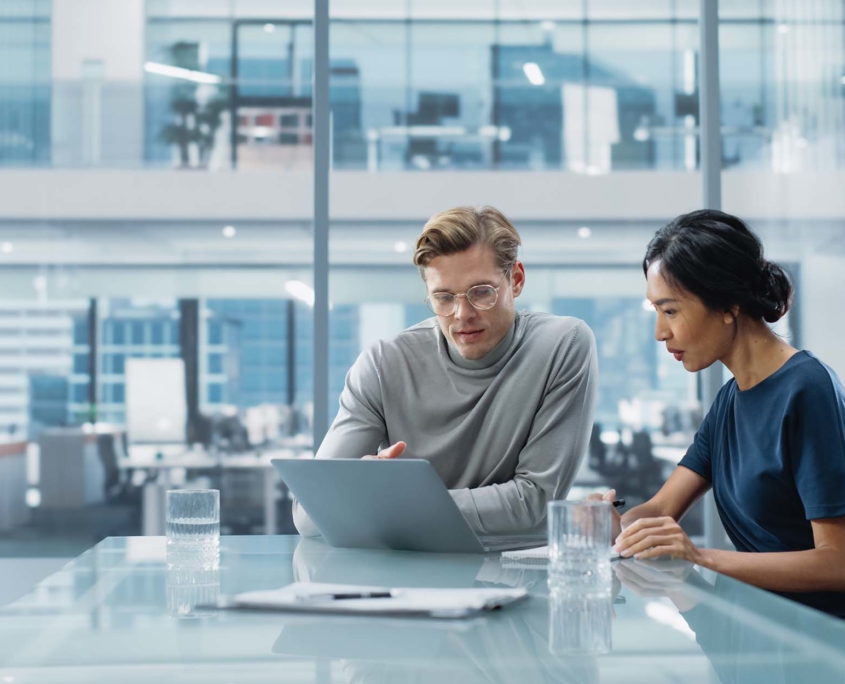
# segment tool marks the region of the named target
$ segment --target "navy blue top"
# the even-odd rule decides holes
[[[692,445],[680,463],[711,483],[717,508],[726,531],[737,550],[747,552],[772,552],[805,550],[815,548],[811,520],[845,516],[845,389],[834,371],[809,352],[802,351],[793,355],[778,371],[748,390],[740,391],[734,378],[721,389],[695,437]]]
[[[710,481],[723,524],[737,550],[763,552],[792,551],[815,548],[810,520],[845,515],[845,389],[834,372],[809,352],[803,351],[795,354],[775,373],[746,391],[740,391],[734,378],[721,389],[687,453],[680,463]]]

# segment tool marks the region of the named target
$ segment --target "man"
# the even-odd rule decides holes
[[[470,526],[479,535],[536,533],[544,530],[547,501],[565,497],[586,451],[596,402],[597,372],[594,334],[582,320],[531,312],[515,312],[514,301],[525,285],[525,266],[516,258],[521,238],[505,216],[493,208],[458,207],[431,217],[417,241],[414,258],[427,288],[426,303],[436,316],[405,330],[392,340],[380,341],[361,354],[348,374],[337,417],[318,450],[317,458],[394,458],[401,455],[428,460],[441,477]],[[293,519],[300,533],[309,537],[320,533],[295,501]]]

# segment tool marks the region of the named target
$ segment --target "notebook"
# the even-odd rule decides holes
[[[489,589],[485,588],[451,589],[370,587],[354,585],[297,582],[275,590],[262,590],[221,597],[215,607],[224,609],[259,610],[303,613],[326,614],[412,616],[442,618],[461,618],[500,608],[526,598],[527,590],[523,588]],[[332,595],[356,594],[363,593],[389,593],[390,597],[378,598],[354,598],[330,599]]]

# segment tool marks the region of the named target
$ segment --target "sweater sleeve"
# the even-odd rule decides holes
[[[369,454],[376,454],[381,447],[386,445],[387,433],[383,410],[378,359],[380,347],[376,345],[361,353],[347,375],[344,388],[341,394],[338,414],[316,453],[316,458],[359,458]],[[292,511],[294,524],[301,535],[308,537],[321,534],[301,506],[294,499]]]
[[[507,482],[480,487],[451,490],[453,498],[475,532],[481,535],[540,533],[545,528],[546,502],[564,498],[570,487],[586,452],[596,404],[598,375],[596,345],[593,333],[584,322],[579,322],[572,335],[562,342],[566,346],[563,360],[534,417],[527,441],[519,455],[514,477]]]

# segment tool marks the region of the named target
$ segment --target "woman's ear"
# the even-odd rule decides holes
[[[740,309],[738,305],[725,311],[723,318],[724,323],[727,325],[733,325],[738,318]]]

